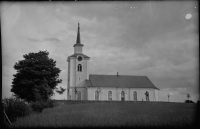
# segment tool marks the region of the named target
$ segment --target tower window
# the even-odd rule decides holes
[[[82,72],[82,65],[80,64],[78,64],[78,71],[81,72]]]

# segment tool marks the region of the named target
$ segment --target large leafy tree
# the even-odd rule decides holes
[[[56,67],[56,61],[48,57],[49,53],[50,52],[44,51],[40,51],[37,53],[29,53],[22,56],[26,59],[18,61],[14,66],[14,69],[17,70],[17,73],[13,75],[14,77],[12,84],[11,92],[13,92],[16,97],[23,99],[29,102],[32,101],[42,100],[46,100],[52,96],[53,94],[53,90],[56,88],[57,84],[62,82],[62,80],[58,78],[61,70],[60,69]]]

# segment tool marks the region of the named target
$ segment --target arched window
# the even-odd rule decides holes
[[[112,101],[112,91],[109,91],[108,94],[108,100],[111,101]]]
[[[99,100],[99,91],[95,91],[95,100]]]
[[[146,96],[146,101],[149,101],[149,92],[147,90],[145,94]]]
[[[77,94],[78,94],[78,98],[76,99],[81,100],[81,91],[78,91]]]
[[[81,72],[82,72],[82,65],[80,64],[78,64],[78,71]]]
[[[125,101],[125,92],[123,91],[121,91],[121,101]]]
[[[133,100],[136,101],[137,101],[137,92],[135,90],[133,93]]]

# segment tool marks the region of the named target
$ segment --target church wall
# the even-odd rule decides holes
[[[85,79],[88,79],[88,60],[84,60],[84,59],[81,61],[79,61],[75,58],[70,58],[69,65],[68,67],[70,67],[69,70],[69,76],[68,76],[69,78],[68,87],[70,90],[68,98],[70,98],[71,95],[71,100],[75,100],[76,99],[75,97],[75,93],[73,88],[76,87],[84,87],[86,86]],[[86,100],[87,99],[87,95],[85,90],[82,95],[84,96],[80,97],[84,99],[82,100]],[[80,64],[82,65],[82,72],[79,72],[77,67],[79,63]]]
[[[75,48],[74,46],[74,51],[75,53],[79,53],[82,54],[82,46],[76,46]]]
[[[88,92],[88,100],[95,100],[95,92],[97,89],[97,87],[94,88],[92,87],[89,88],[89,86],[87,90]]]
[[[116,88],[113,88],[109,87],[111,88],[107,87],[105,88],[100,88],[102,89],[101,92],[102,90],[101,97],[100,96],[101,100],[105,100],[108,101],[108,92],[111,91],[112,93],[112,100],[116,100]]]
[[[69,96],[69,100],[74,100],[75,96],[74,92],[75,94],[74,88],[70,88],[69,91],[70,95]]]
[[[70,85],[70,80],[69,82],[70,78],[70,62],[68,62],[68,71],[67,84],[67,100],[71,99],[70,98],[70,96],[68,95],[70,95],[69,91]]]
[[[77,92],[80,91],[81,93],[81,100],[87,100],[86,92],[86,88],[77,88]],[[76,100],[78,96],[79,95],[76,95]]]
[[[74,59],[70,59],[70,84],[69,82],[70,86],[70,87],[74,87],[75,85],[75,78],[76,74],[75,76],[76,71],[75,73],[76,69],[76,67],[75,66],[77,65],[75,65],[76,61],[75,57]]]
[[[80,61],[76,61],[76,86],[81,87],[85,87],[85,83],[82,82],[86,80],[84,79],[87,79],[87,70],[88,72],[87,65],[87,61],[89,60],[84,60]],[[79,63],[80,64],[82,65],[82,72],[77,71],[77,67]]]
[[[111,88],[108,87],[102,88],[100,86],[100,90],[101,88],[100,100],[104,100],[107,101],[108,99],[108,92],[111,91],[112,91],[112,100],[116,100],[116,88],[109,87]],[[95,100],[95,92],[99,87],[92,87],[88,88],[88,100]]]
[[[114,88],[110,87],[104,87],[99,89],[101,89],[100,101],[101,100],[109,101],[108,100],[108,92],[111,91],[112,91],[112,100],[117,101],[121,101],[121,94],[122,88],[118,88],[112,87]],[[91,87],[93,88],[88,88],[88,100],[95,100],[95,91],[99,88],[97,87]],[[125,101],[129,101],[130,100],[129,95],[129,88],[123,88],[123,91],[125,91]]]
[[[155,90],[152,88],[131,88],[130,91],[130,98],[132,102],[133,100],[133,92],[136,91],[137,93],[137,101],[146,101],[145,91],[146,93],[146,91],[149,92],[149,101],[155,101],[156,100],[155,97]]]
[[[89,79],[89,60],[86,60],[86,62],[87,66],[86,64],[87,68],[86,73],[87,79]]]
[[[87,100],[87,92],[86,88],[80,87],[76,87],[77,92],[75,95],[75,88],[70,88],[70,89],[69,91],[70,95],[68,99],[69,100],[77,100],[78,98],[78,94],[77,94],[79,90],[81,93],[81,100]]]
[[[76,95],[75,97],[74,87],[84,87],[86,86],[85,79],[87,79],[88,75],[87,76],[88,68],[88,60],[85,60],[79,61],[75,58],[70,58],[69,67],[70,67],[69,70],[69,76],[70,74],[69,79],[68,87],[70,90],[69,94],[70,96],[68,97],[69,99],[71,95],[71,99],[71,100],[75,100],[77,97]],[[84,100],[88,99],[87,98],[86,90],[82,91],[80,92],[83,92],[80,97]],[[79,63],[80,64],[82,65],[82,72],[79,72],[77,67]]]
[[[75,64],[76,63],[76,59],[74,58],[70,58],[69,60],[69,64],[68,68],[70,66],[68,73],[69,71],[69,77],[68,75],[69,80],[68,84],[69,92],[68,99],[70,100],[74,100],[75,98],[74,85],[75,87],[75,79],[76,73],[75,75],[76,71],[75,73],[76,69]]]
[[[159,101],[159,90],[155,89],[155,97],[156,101]]]
[[[150,96],[149,100],[150,98],[150,101],[156,101],[155,89],[151,88],[153,89],[149,89]]]
[[[149,93],[149,101],[156,101],[158,100],[156,94],[157,94],[155,90],[156,89],[150,88],[144,88],[146,89],[142,88],[121,88],[103,87],[105,88],[100,88],[101,90],[100,100],[104,100],[107,101],[108,99],[108,92],[111,91],[112,91],[112,100],[119,101],[121,101],[121,92],[122,90],[125,91],[125,101],[134,101],[133,96],[133,92],[136,91],[137,93],[137,101],[146,101],[146,99],[145,92],[148,91]],[[99,88],[97,87],[91,87],[89,88],[88,89],[88,100],[95,100],[95,91]]]
[[[88,86],[87,91],[87,95],[88,93],[87,98],[89,100],[94,100],[94,93],[96,89],[92,88],[89,88]]]
[[[130,100],[129,97],[129,88],[118,88],[116,89],[117,91],[117,95],[116,93],[117,99],[115,100],[121,101],[121,95],[122,89],[125,93],[125,101],[129,101]]]

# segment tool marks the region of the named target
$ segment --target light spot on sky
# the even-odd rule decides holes
[[[192,17],[192,15],[190,14],[186,14],[185,18],[187,19],[191,19]]]

